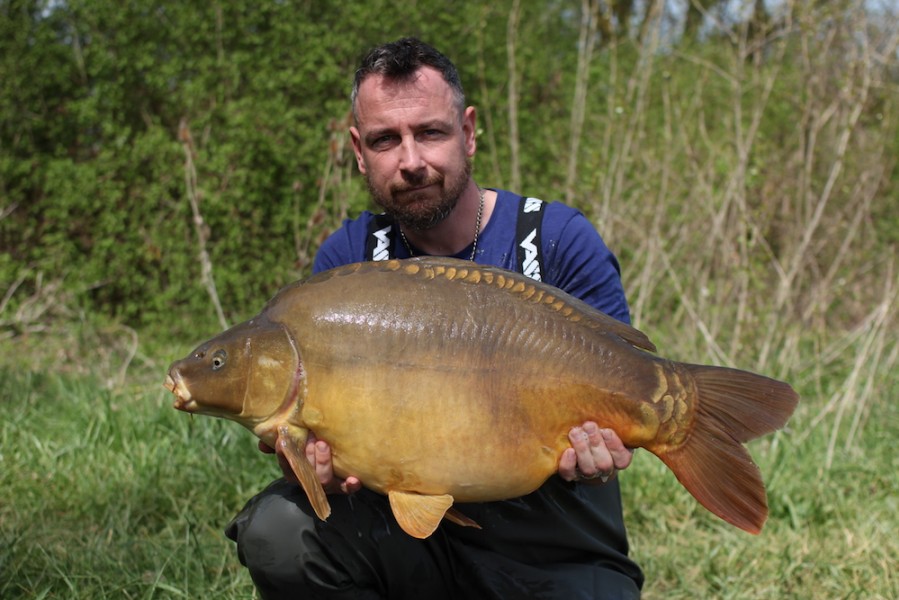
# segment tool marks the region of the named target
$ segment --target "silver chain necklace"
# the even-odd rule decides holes
[[[472,246],[472,251],[469,260],[474,262],[476,255],[480,229],[485,200],[485,189],[478,187],[479,191],[479,206],[477,214],[476,223]],[[398,226],[400,236],[411,258],[416,255],[415,254],[402,229],[402,227]]]

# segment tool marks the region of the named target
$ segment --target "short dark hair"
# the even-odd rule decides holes
[[[356,117],[356,104],[359,88],[364,80],[371,75],[380,75],[396,81],[411,81],[419,69],[426,66],[431,67],[439,72],[451,89],[460,115],[464,113],[465,105],[465,96],[458,72],[454,64],[444,55],[431,46],[413,37],[405,37],[398,40],[371,49],[365,56],[355,74],[351,97],[351,102],[354,118]]]

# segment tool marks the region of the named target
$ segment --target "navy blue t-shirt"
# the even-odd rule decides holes
[[[541,235],[545,269],[542,280],[584,301],[605,313],[627,323],[630,322],[627,304],[621,282],[618,262],[595,229],[582,213],[561,203],[553,202],[546,205]],[[520,196],[504,190],[496,190],[498,195],[496,205],[489,221],[479,237],[475,262],[516,270],[516,226]],[[326,240],[315,257],[313,268],[315,273],[339,266],[365,260],[366,240],[373,214],[365,210],[356,220],[345,220],[341,228]],[[395,258],[409,258],[409,254],[403,243],[396,239],[390,253]],[[471,255],[471,245],[455,256],[467,260]]]
[[[457,504],[455,508],[476,521],[484,529],[480,530],[444,523],[441,527],[452,528],[451,543],[460,545],[459,558],[468,562],[470,570],[477,571],[479,561],[505,559],[548,569],[564,569],[564,564],[588,564],[594,566],[595,581],[584,582],[586,597],[637,598],[643,582],[642,570],[628,557],[628,545],[617,478],[603,485],[590,485],[567,482],[554,475],[536,491],[524,497],[496,502]],[[618,262],[594,228],[582,213],[561,203],[546,204],[541,232],[544,263],[542,281],[560,288],[611,316],[629,324],[629,312],[621,282]],[[497,189],[497,204],[478,240],[475,262],[516,270],[517,255],[516,227],[521,196]],[[326,240],[315,257],[313,268],[315,273],[342,265],[366,260],[366,241],[374,214],[365,211],[355,220],[348,220]],[[390,254],[394,258],[409,258],[408,251],[400,240],[394,239]],[[470,246],[458,253],[457,258],[467,259],[472,255]]]

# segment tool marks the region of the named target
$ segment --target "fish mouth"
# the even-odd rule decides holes
[[[191,395],[179,373],[175,371],[168,373],[163,386],[176,396],[173,406],[175,409],[187,412],[195,412],[198,408],[197,402],[191,398]]]

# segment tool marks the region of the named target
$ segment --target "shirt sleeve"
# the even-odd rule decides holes
[[[601,311],[623,322],[630,324],[630,315],[621,280],[619,263],[589,220],[581,212],[574,212],[572,217],[564,223],[549,257],[550,261],[548,282],[582,300]]]
[[[327,238],[316,253],[313,262],[313,274],[348,264],[364,261],[364,246],[368,223],[368,213],[363,213],[357,220],[346,219],[341,227]]]

